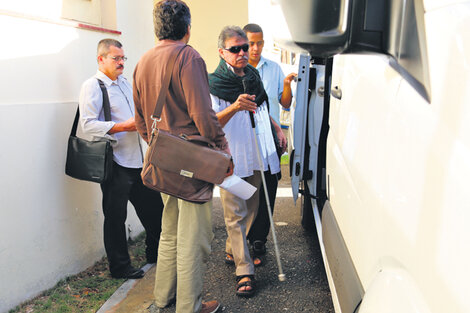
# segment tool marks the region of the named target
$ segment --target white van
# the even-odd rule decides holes
[[[270,0],[274,10],[281,9],[291,37],[277,40],[282,45],[295,44],[310,54],[301,55],[294,122],[294,151],[291,162],[294,195],[301,189],[303,195],[303,223],[305,227],[315,227],[318,233],[336,312],[349,313],[466,313],[470,311],[470,0]]]

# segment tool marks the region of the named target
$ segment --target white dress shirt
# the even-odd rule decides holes
[[[110,129],[118,122],[123,122],[134,116],[135,111],[132,93],[132,88],[129,82],[121,75],[114,81],[98,70],[96,74],[84,82],[82,86],[79,99],[80,117],[80,124],[84,133],[91,136],[93,141],[103,137],[115,140],[113,141],[113,158],[115,162],[124,167],[133,168],[141,168],[143,163],[143,157],[142,144],[138,132],[120,132],[112,134],[107,134]],[[103,95],[98,82],[97,78],[103,81],[107,90],[110,103],[111,121],[105,121],[103,106]]]
[[[284,82],[285,76],[280,65],[275,62],[265,58],[262,55],[256,67],[261,77],[266,92],[268,96],[269,102],[269,112],[272,117],[277,124],[280,125],[280,101],[284,86]]]
[[[252,176],[255,170],[268,170],[268,165],[272,174],[280,172],[280,165],[275,146],[270,124],[270,120],[266,101],[254,113],[256,130],[261,158],[263,162],[263,169],[260,168],[255,145],[255,140],[248,111],[242,111],[235,113],[223,128],[226,136],[233,159],[234,165],[234,174],[242,178]],[[218,113],[232,104],[211,94],[212,106],[215,112]]]

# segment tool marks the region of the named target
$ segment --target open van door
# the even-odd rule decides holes
[[[291,162],[291,177],[294,200],[298,198],[299,192],[302,197],[301,211],[302,225],[307,229],[313,229],[314,223],[314,212],[313,208],[317,205],[317,199],[326,197],[326,187],[324,171],[325,149],[321,146],[325,146],[328,129],[324,114],[325,102],[325,85],[326,66],[327,60],[322,58],[312,58],[308,55],[302,54],[300,58],[298,76],[298,80],[296,98],[296,105],[293,122],[294,140],[294,149],[290,158]],[[321,205],[324,201],[319,201],[321,212]]]
[[[305,150],[306,146],[307,120],[308,111],[309,89],[310,63],[310,56],[306,54],[300,54],[299,67],[297,80],[296,103],[292,125],[294,134],[293,150],[290,157],[290,167],[291,173],[292,191],[295,202],[298,197],[301,182],[303,178]]]

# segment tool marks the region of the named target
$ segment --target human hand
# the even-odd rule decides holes
[[[286,151],[287,147],[287,139],[282,131],[282,129],[280,129],[276,131],[279,142],[279,146],[280,144],[282,154]]]
[[[246,111],[253,112],[257,109],[257,105],[254,101],[255,99],[255,95],[241,94],[240,94],[236,101],[233,104],[237,112],[240,111]]]
[[[124,122],[122,122],[122,125],[125,131],[131,132],[132,131],[136,131],[135,120],[135,119],[136,118],[132,117],[130,118]]]
[[[233,159],[231,159],[230,164],[225,177],[229,177],[229,176],[233,175],[234,170],[234,166]]]
[[[108,132],[108,134],[112,134],[120,132],[128,132],[135,131],[137,130],[135,124],[135,119],[136,118],[132,117],[127,120],[123,122],[116,123]]]
[[[297,74],[295,73],[291,73],[285,77],[284,81],[284,85],[290,85],[290,84],[292,81],[293,80],[297,77]]]

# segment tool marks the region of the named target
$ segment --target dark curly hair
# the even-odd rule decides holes
[[[180,0],[164,0],[157,3],[154,8],[154,20],[155,34],[159,40],[167,39],[176,40],[180,40],[186,35],[188,26],[191,24],[191,17],[189,8],[186,3]]]

